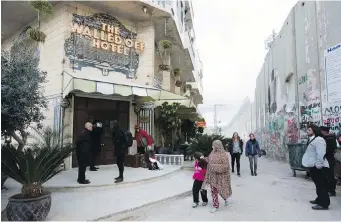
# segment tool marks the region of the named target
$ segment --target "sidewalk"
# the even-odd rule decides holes
[[[83,189],[85,192],[56,192],[52,193],[52,206],[49,214],[47,220],[70,220],[79,221],[100,219],[105,220],[106,216],[110,215],[112,216],[117,213],[137,208],[181,194],[184,194],[190,192],[192,187],[192,172],[186,171],[182,171],[163,178],[155,182],[145,183],[134,186],[126,187],[111,187],[92,189]]]
[[[87,171],[86,174],[87,178],[91,181],[91,184],[83,185],[76,182],[78,169],[77,167],[67,171],[64,171],[57,175],[45,184],[44,185],[45,189],[54,192],[76,192],[81,191],[95,190],[100,187],[110,187],[114,188],[121,187],[134,186],[140,183],[148,181],[158,180],[158,178],[173,174],[181,170],[181,166],[165,166],[163,170],[157,171],[150,171],[144,168],[135,168],[125,167],[125,180],[123,183],[117,184],[114,183],[114,178],[118,176],[118,170],[117,165],[110,165],[106,166],[100,166],[99,170],[95,172],[91,171]],[[8,202],[9,197],[15,194],[20,193],[21,185],[15,181],[10,178],[4,183],[7,190],[2,190],[1,195],[1,208],[2,212],[6,207]]]
[[[192,196],[187,196],[165,201],[122,214],[115,215],[105,220],[110,221],[184,221],[251,221],[285,220],[292,221],[337,221],[341,219],[341,190],[338,186],[337,197],[331,197],[331,203],[329,211],[316,211],[312,210],[309,201],[316,197],[314,183],[309,180],[305,180],[305,172],[298,172],[296,178],[292,176],[292,172],[288,163],[284,163],[261,158],[259,160],[258,177],[250,176],[249,164],[248,160],[243,156],[241,159],[241,177],[237,177],[236,173],[232,174],[232,196],[229,200],[230,205],[224,208],[222,199],[220,199],[221,208],[214,214],[209,212],[212,205],[212,200],[209,190],[209,205],[205,207],[199,206],[193,210],[192,206]]]

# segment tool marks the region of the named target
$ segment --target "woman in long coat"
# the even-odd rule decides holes
[[[211,211],[212,213],[216,212],[219,207],[218,193],[225,201],[225,207],[227,204],[227,199],[232,195],[230,167],[228,161],[228,153],[224,149],[222,142],[219,140],[214,140],[212,147],[213,149],[207,159],[208,160],[208,164],[206,176],[204,183],[204,186],[210,184],[213,203],[213,207]]]

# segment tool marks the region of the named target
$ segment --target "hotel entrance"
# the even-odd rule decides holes
[[[80,133],[84,130],[84,126],[87,121],[92,120],[98,120],[103,123],[103,132],[101,138],[101,151],[97,157],[96,164],[101,165],[115,164],[116,162],[114,150],[114,145],[112,141],[112,125],[113,121],[117,120],[121,128],[129,129],[129,101],[119,101],[104,99],[97,99],[82,97],[75,97],[74,108],[73,141],[75,143]],[[77,158],[74,152],[72,160],[72,167],[78,167]]]

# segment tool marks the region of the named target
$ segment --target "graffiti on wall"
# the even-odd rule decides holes
[[[341,102],[337,103],[327,103],[324,105],[323,106],[323,125],[331,128],[332,133],[339,135],[341,128]]]
[[[310,69],[306,74],[299,79],[299,85],[301,90],[305,91],[303,94],[303,101],[300,101],[300,108],[299,112],[300,118],[300,139],[305,140],[307,139],[306,129],[308,124],[321,125],[321,104],[320,91],[317,83],[317,79],[316,75],[317,75],[316,69]]]

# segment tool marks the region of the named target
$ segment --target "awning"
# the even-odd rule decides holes
[[[63,97],[67,96],[70,92],[75,91],[79,91],[89,93],[99,93],[107,95],[111,95],[115,94],[123,96],[129,96],[134,95],[139,96],[144,98],[144,101],[154,101],[154,105],[155,107],[160,105],[164,102],[172,103],[177,102],[181,104],[181,107],[192,108],[196,109],[196,107],[192,100],[186,97],[164,90],[159,89],[154,87],[148,86],[139,85],[134,83],[124,84],[108,80],[108,78],[103,78],[87,77],[81,78],[73,75],[63,71]]]

